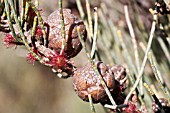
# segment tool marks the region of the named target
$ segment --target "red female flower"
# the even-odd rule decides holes
[[[136,107],[133,103],[129,102],[131,103],[128,103],[128,107],[125,109],[126,113],[137,113],[135,111]]]
[[[42,30],[42,28],[38,27],[36,27],[36,32],[35,33],[36,37],[41,37],[43,35]]]
[[[15,39],[12,35],[8,33],[8,35],[7,33],[4,39],[4,44],[5,44],[7,48],[9,48],[17,44],[14,43]]]
[[[141,112],[134,103],[130,102],[128,102],[128,106],[129,107],[125,108],[125,112],[128,113],[141,113]]]
[[[26,56],[27,62],[30,63],[34,64],[34,63],[36,60],[36,58],[32,55],[33,54],[29,52]],[[37,50],[33,49],[33,51],[36,55],[37,54]]]
[[[64,55],[57,54],[55,55],[54,56],[51,60],[51,65],[56,68],[59,69],[60,67],[60,69],[66,66],[67,64],[67,60],[64,56]]]

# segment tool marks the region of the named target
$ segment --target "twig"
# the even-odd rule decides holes
[[[24,19],[25,15],[24,17],[25,12],[26,0],[23,0],[22,3],[22,8],[20,18],[21,22],[21,26],[25,25],[24,24],[25,18]]]
[[[128,101],[132,94],[135,90],[138,85],[138,83],[139,83],[141,78],[142,78],[143,73],[147,59],[148,53],[151,47],[152,42],[154,35],[155,29],[157,18],[157,14],[154,14],[153,16],[153,20],[150,34],[149,39],[147,46],[147,47],[144,58],[142,63],[142,67],[141,65],[140,71],[135,83],[127,96],[125,100],[126,101]]]
[[[106,105],[103,106],[110,109],[122,108],[127,107],[129,106],[127,104],[123,104],[115,106],[110,105],[106,104]]]
[[[112,97],[112,96],[109,90],[102,77],[98,71],[98,70],[95,64],[94,63],[94,62],[91,58],[89,53],[87,49],[84,40],[83,42],[83,38],[81,34],[80,33],[80,29],[78,25],[77,28],[78,35],[83,46],[89,61],[90,61],[91,64],[94,70],[99,78],[102,85],[106,92],[106,93],[108,96],[112,104],[112,105],[116,106],[116,104]]]
[[[87,13],[88,21],[90,32],[89,31],[90,35],[89,33],[91,39],[93,36],[93,25],[92,21],[91,10],[89,0],[86,0],[86,5]]]
[[[163,81],[158,69],[154,61],[152,56],[152,52],[150,51],[149,50],[148,57],[148,58],[150,62],[152,69],[154,73],[155,77],[157,80],[162,90],[166,95],[168,97],[168,101],[170,104],[170,97],[169,93],[163,84],[164,84],[164,81]]]
[[[91,94],[88,94],[88,96],[90,104],[91,113],[96,113],[95,110],[92,99]]]
[[[130,69],[135,73],[133,74],[137,74],[136,68],[134,64],[133,63],[132,57],[131,56],[128,50],[127,51],[127,46],[126,46],[124,41],[122,37],[122,33],[119,29],[117,32],[120,43],[124,51],[124,58],[126,59],[129,69]]]
[[[98,31],[98,20],[97,7],[95,7],[94,10],[94,30],[93,41],[91,53],[91,58],[93,58],[95,54],[96,48],[97,35]]]
[[[140,70],[139,55],[138,50],[137,43],[134,31],[132,25],[131,21],[130,20],[128,9],[128,7],[126,4],[124,7],[126,21],[128,26],[129,30],[132,40],[134,51],[135,60],[138,74]],[[143,79],[140,80],[140,85],[139,86],[140,90],[139,91],[142,96],[144,94],[143,89]]]
[[[164,53],[167,58],[169,63],[170,63],[170,53],[165,44],[162,38],[160,37],[157,38],[157,39]],[[170,47],[170,46],[169,45],[169,47]]]
[[[37,7],[38,9],[39,5],[39,0],[35,0],[35,7]]]
[[[44,25],[43,20],[40,14],[40,12],[33,3],[30,2],[32,1],[27,1],[28,5],[29,4],[36,14],[38,18],[38,21],[43,33],[44,45],[45,46],[47,46],[47,35],[46,34]]]
[[[144,84],[145,88],[146,88],[155,101],[155,102],[159,107],[161,111],[161,113],[166,113],[163,108],[163,107],[159,101],[159,100],[152,90],[151,89],[145,82]]]
[[[81,4],[80,0],[76,0],[76,2],[80,15],[83,20],[85,19],[85,14],[83,10],[83,8]]]
[[[30,7],[28,2],[26,2],[25,10],[24,14],[24,18],[22,19],[26,20],[28,16],[29,7]],[[21,25],[22,25],[22,24],[21,23]]]
[[[59,0],[58,5],[59,3],[59,9],[60,15],[61,25],[62,39],[62,47],[60,53],[60,55],[63,55],[64,54],[64,50],[67,45],[65,44],[67,44],[66,41],[65,32],[64,19],[62,5],[62,0]]]
[[[128,8],[125,4],[124,8],[126,21],[128,26],[129,30],[132,40],[134,51],[135,59],[138,72],[139,72],[140,69],[139,56],[138,50],[137,43],[134,31],[132,25],[132,23],[131,23],[128,11]]]
[[[34,17],[33,25],[31,35],[32,38],[35,34],[37,25],[37,17],[38,16]]]
[[[165,65],[158,64],[160,65],[158,65],[156,58],[151,49],[150,52],[152,52],[152,59],[154,63],[154,65],[157,65],[157,69],[159,69],[159,71],[157,73],[159,77],[161,83],[164,85],[166,85],[164,84],[168,85],[168,81],[167,82],[165,80],[169,80],[169,76],[164,73],[168,73],[167,74],[169,73],[165,71],[168,70],[165,66]],[[141,42],[140,41],[139,45],[145,53],[146,49],[145,45]],[[167,87],[165,87],[165,91],[166,89],[169,96],[170,95],[169,90],[168,91]],[[164,74],[164,81],[163,79],[163,75],[162,77],[160,73],[163,73]],[[149,57],[148,58],[149,60]],[[165,68],[166,68],[166,69],[165,70]],[[166,83],[165,83],[165,82],[166,82]]]
[[[76,0],[76,3],[80,14],[81,18],[83,21],[86,27],[88,37],[92,37],[90,35],[90,30],[89,25],[86,19],[85,18],[85,14],[83,10],[83,6],[81,5],[81,1],[80,0]],[[89,38],[90,42],[92,42],[91,39],[92,38]]]
[[[19,41],[16,35],[14,28],[12,24],[12,20],[10,16],[9,4],[8,4],[7,0],[4,0],[5,5],[5,9],[8,21],[9,27],[11,31],[13,37],[18,41]]]
[[[14,14],[14,18],[18,28],[19,29],[21,38],[26,47],[33,56],[38,60],[39,60],[39,62],[45,65],[46,65],[46,62],[45,64],[43,60],[41,60],[41,58],[37,55],[35,54],[28,44],[26,40],[26,38],[21,27],[21,25],[16,15],[16,11],[15,10],[12,10]],[[14,9],[14,6],[12,0],[9,0],[10,5],[12,8],[13,9]],[[5,0],[5,6],[9,8],[9,6],[7,2],[7,0]]]

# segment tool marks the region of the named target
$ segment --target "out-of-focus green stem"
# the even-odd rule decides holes
[[[148,54],[150,50],[152,42],[154,36],[155,28],[157,20],[157,16],[155,13],[153,16],[153,20],[151,30],[149,39],[147,47],[144,58],[142,64],[141,69],[140,67],[140,71],[135,83],[130,91],[127,96],[125,100],[126,101],[128,101],[130,97],[135,90],[138,85],[139,82],[142,77],[145,66],[147,60]]]
[[[92,21],[91,10],[89,0],[86,0],[86,7],[87,11],[88,21],[90,32],[89,31],[90,35],[89,33],[91,39],[93,36],[93,25]]]
[[[148,54],[148,58],[150,62],[152,69],[154,73],[155,77],[157,80],[163,92],[164,92],[168,99],[169,104],[170,102],[170,96],[168,91],[163,84],[164,84],[164,83],[160,74],[159,73],[158,69],[152,57],[152,53],[151,50]]]
[[[40,14],[40,12],[35,6],[32,2],[27,0],[27,4],[28,2],[29,6],[31,6],[31,7],[34,11],[36,14],[38,18],[38,21],[43,33],[44,45],[47,46],[47,37],[44,26],[43,20]]]
[[[86,53],[87,57],[91,64],[98,77],[99,78],[102,85],[106,92],[106,93],[108,96],[113,106],[117,106],[116,105],[115,101],[114,101],[112,96],[109,90],[102,77],[98,71],[98,70],[95,64],[94,63],[94,62],[91,58],[89,53],[86,47],[86,45],[84,41],[83,42],[83,38],[80,32],[80,29],[78,25],[77,29],[78,35],[81,42],[83,46]]]
[[[25,12],[26,0],[23,0],[22,3],[21,15],[20,16],[21,25],[22,27],[24,23],[23,23],[25,20],[24,16]]]
[[[81,4],[81,1],[80,0],[76,0],[77,5],[80,15],[83,20],[85,19],[85,14],[83,10],[83,8]]]
[[[7,0],[4,0],[5,5],[5,9],[7,16],[9,27],[11,31],[13,37],[18,41],[19,41],[17,36],[16,35],[15,30],[14,32],[14,28],[12,24],[12,20],[10,16],[9,4],[8,4]]]
[[[170,51],[170,48],[169,48],[169,51],[168,48],[166,46],[163,40],[161,37],[159,37],[157,39],[166,57],[166,56],[170,65],[170,52],[169,52]],[[170,46],[169,47],[170,47]]]
[[[92,98],[90,94],[88,94],[88,96],[90,104],[91,113],[96,113],[95,110],[93,103]]]
[[[16,15],[16,11],[15,10],[12,10],[14,14],[14,18],[20,32],[21,38],[23,42],[31,54],[38,60],[42,63],[45,64],[41,59],[40,57],[35,54],[28,44],[26,40],[26,36],[25,38],[23,31],[21,27],[21,25]],[[14,9],[14,6],[12,0],[9,0],[10,5],[12,9]],[[7,0],[5,0],[6,5],[4,6],[8,7]]]
[[[155,101],[155,102],[159,107],[161,111],[161,113],[167,113],[165,112],[163,107],[159,101],[159,100],[152,90],[151,89],[145,82],[144,84],[145,88],[146,88]]]
[[[94,10],[94,30],[93,41],[91,53],[91,58],[93,58],[95,54],[97,44],[96,46],[97,39],[98,27],[98,20],[97,7],[95,7]]]
[[[59,0],[58,5],[59,3],[59,8],[60,16],[61,24],[62,28],[61,26],[62,38],[62,48],[60,52],[60,55],[63,55],[64,54],[64,50],[67,45],[66,40],[65,32],[64,19],[63,11],[62,6],[62,0]]]
[[[133,73],[136,74],[137,74],[136,68],[134,64],[133,63],[132,57],[131,56],[128,51],[126,46],[122,37],[122,34],[120,30],[117,31],[117,32],[119,39],[121,45],[124,51],[124,56],[127,62],[129,69],[133,70]]]
[[[35,0],[35,7],[37,7],[38,9],[39,5],[39,0]]]

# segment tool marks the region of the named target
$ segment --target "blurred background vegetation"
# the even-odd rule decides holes
[[[0,76],[0,113],[90,113],[89,103],[83,102],[75,93],[72,86],[72,79],[61,79],[56,76],[50,69],[36,62],[32,65],[27,63],[25,56],[27,52],[26,52],[25,48],[20,47],[6,48],[3,44],[3,32],[0,35]],[[139,48],[139,58],[140,66],[143,59],[144,53],[141,46],[138,44],[141,42],[146,46],[150,31],[152,22],[152,16],[150,12],[149,13],[149,8],[155,8],[154,0],[137,0],[134,3],[133,0],[91,0],[91,8],[98,7],[99,22],[98,47],[98,51],[101,57],[102,61],[109,64],[121,64],[129,69],[131,74],[135,75],[135,71],[133,69],[133,65],[135,65],[133,46],[132,47],[131,39],[128,28],[126,22],[124,12],[124,5],[128,5],[129,13],[135,32],[137,41]],[[168,59],[163,51],[160,46],[159,40],[154,40],[152,47],[153,52],[159,66],[162,76],[165,81],[167,87],[170,88],[170,84],[169,80],[170,75]],[[40,9],[42,9],[41,14],[44,20],[46,20],[47,16],[58,8],[58,1],[50,0],[40,0]],[[133,64],[129,65],[131,62],[124,53],[124,49],[121,42],[117,43],[116,38],[113,41],[112,37],[116,37],[113,32],[114,28],[121,30],[124,42],[131,57]],[[157,84],[157,82],[153,74],[151,67],[148,62],[145,69],[145,75],[146,73],[145,81],[152,85]],[[74,14],[80,17],[76,4],[75,0],[63,0],[63,8],[70,8]],[[75,66],[79,67],[83,66],[87,61],[87,60],[84,50],[74,58]],[[165,31],[169,33],[169,18],[164,15],[159,15],[160,20],[165,27]],[[165,34],[157,27],[156,36],[162,38],[166,45],[168,45]],[[104,111],[100,104],[95,105],[96,113],[103,113]],[[156,87],[159,97],[164,97],[159,87]],[[83,8],[86,11],[85,0],[82,0]],[[151,88],[155,89],[155,85]],[[113,26],[111,26],[113,22]]]

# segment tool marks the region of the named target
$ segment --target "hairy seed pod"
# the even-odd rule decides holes
[[[64,22],[65,30],[65,35],[67,46],[66,46],[64,51],[67,57],[69,58],[73,57],[79,53],[82,48],[82,46],[78,37],[77,28],[78,25],[80,27],[80,31],[81,33],[84,37],[85,40],[86,36],[86,32],[84,23],[76,18],[72,13],[71,15],[71,10],[69,9],[63,9]],[[50,29],[49,36],[49,40],[48,47],[49,47],[53,49],[57,52],[59,53],[62,47],[62,41],[63,37],[62,36],[62,32],[61,19],[59,10],[57,10],[50,14],[46,22],[48,23]]]
[[[89,93],[92,97],[94,103],[96,103],[100,102],[105,101],[106,98],[107,100],[107,96],[105,90],[102,85],[96,73],[93,69],[91,64],[89,63],[83,67],[78,69],[74,72],[73,79],[73,85],[74,89],[80,98],[85,101],[88,101],[88,95]],[[110,68],[107,66],[102,62],[95,62],[96,67],[97,65],[98,70],[102,76],[107,86],[111,93],[112,91],[113,93],[114,87],[115,82],[113,73],[110,72]]]

